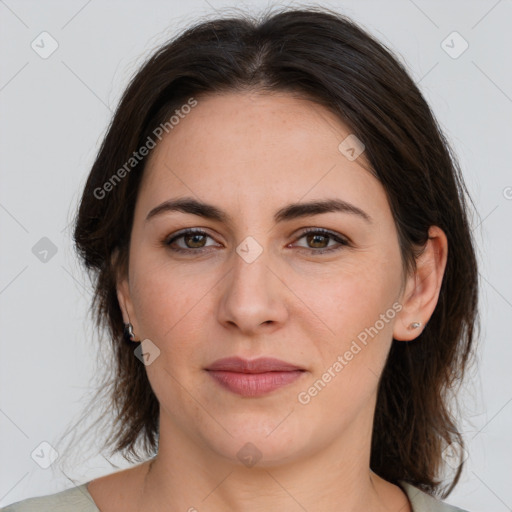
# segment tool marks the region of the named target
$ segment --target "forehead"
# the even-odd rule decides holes
[[[319,152],[336,154],[338,143],[351,133],[348,127],[333,113],[321,105],[288,93],[232,92],[202,96],[197,99],[197,105],[179,119],[174,115],[176,124],[152,153],[150,161],[157,159],[168,150],[172,148],[177,159],[195,145],[193,157],[200,159],[203,155],[208,157],[213,149],[217,155],[228,157],[222,153],[227,151],[232,160],[245,158],[252,162],[254,154],[259,156],[256,162],[262,161],[267,154],[275,157],[277,153],[292,150],[297,159],[307,154],[317,159]]]
[[[140,195],[151,198],[151,202],[164,201],[172,197],[195,195],[200,198],[216,198],[221,201],[243,196],[245,204],[258,203],[260,207],[264,204],[298,201],[302,198],[313,199],[341,194],[347,200],[368,202],[370,196],[376,208],[387,208],[387,202],[381,185],[369,171],[364,153],[352,162],[339,149],[339,144],[350,135],[350,130],[336,115],[317,103],[286,93],[271,93],[239,92],[210,95],[197,98],[197,105],[179,120],[151,153],[144,174]]]

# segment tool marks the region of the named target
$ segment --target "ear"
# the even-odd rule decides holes
[[[133,314],[130,314],[130,310],[132,310],[130,297],[129,293],[129,289],[128,282],[127,278],[123,278],[122,280],[118,281],[116,291],[117,289],[117,295],[120,308],[122,312],[123,320],[124,323],[132,323],[133,318]]]
[[[447,238],[443,230],[437,226],[431,226],[429,230],[429,237],[423,252],[416,260],[416,270],[413,274],[408,276],[401,302],[402,308],[397,317],[394,327],[393,336],[396,340],[405,341],[413,340],[420,334],[433,313],[437,304],[446,265],[448,250]],[[409,326],[415,322],[421,322],[420,327],[415,329]]]
[[[132,303],[128,278],[128,273],[127,269],[122,269],[118,262],[119,253],[117,248],[112,255],[111,261],[112,263],[112,267],[116,272],[116,289],[118,301],[122,314],[124,323],[135,323],[135,316]],[[134,330],[136,329],[134,325]]]

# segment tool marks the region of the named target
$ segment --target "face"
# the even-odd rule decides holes
[[[378,381],[391,345],[394,327],[400,320],[402,266],[396,229],[383,187],[365,167],[364,152],[353,161],[337,148],[351,131],[323,106],[287,94],[229,93],[198,98],[198,104],[161,140],[148,161],[136,204],[130,247],[128,275],[118,285],[118,295],[125,319],[133,324],[136,339],[150,339],[149,352],[160,353],[145,369],[160,404],[160,444],[171,438],[188,442],[208,453],[235,460],[241,448],[251,442],[261,454],[261,464],[301,458],[339,442],[369,442]],[[244,359],[275,358],[299,369],[246,375],[224,369],[213,371],[215,361],[231,357]],[[186,198],[216,207],[217,218],[208,210],[174,209],[165,202]],[[303,208],[306,204],[331,200],[345,202],[349,207],[325,211]],[[293,203],[298,208],[284,210]]]

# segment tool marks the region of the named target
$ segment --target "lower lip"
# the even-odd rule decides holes
[[[207,371],[221,386],[233,392],[242,396],[255,397],[263,395],[285,386],[297,380],[304,372],[299,370],[295,371],[282,371],[259,373],[240,373],[228,371],[216,371]]]

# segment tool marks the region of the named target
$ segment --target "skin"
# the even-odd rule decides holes
[[[160,443],[157,458],[138,466],[91,481],[89,491],[103,512],[118,510],[188,511],[356,511],[410,511],[405,492],[369,471],[370,443],[378,382],[393,338],[407,342],[416,338],[436,307],[447,258],[447,239],[442,230],[434,226],[414,274],[403,276],[397,233],[384,189],[365,167],[364,154],[350,162],[337,147],[351,132],[339,119],[320,105],[283,93],[238,92],[198,98],[198,105],[159,143],[150,156],[136,204],[127,275],[118,280],[118,298],[125,322],[132,322],[136,339],[150,339],[161,353],[145,370],[160,404]],[[298,381],[261,397],[242,397],[219,386],[203,368],[217,359],[235,355],[250,359],[266,355],[284,360],[306,369]],[[319,379],[365,328],[372,326],[396,302],[401,309],[307,405],[299,403],[297,396]],[[289,203],[340,197],[368,213],[371,222],[348,212],[332,212],[276,223],[273,214]],[[167,212],[145,221],[149,212],[164,201],[185,196],[210,203],[225,211],[231,222],[224,223],[181,212]],[[209,237],[186,237],[173,242],[190,253],[174,253],[164,241],[183,228],[202,228]],[[261,245],[262,253],[250,264],[235,249],[250,235]],[[326,228],[350,240],[349,246],[339,245],[333,238],[302,237],[303,228]],[[248,441],[257,447],[262,457],[254,467],[246,467],[236,455]],[[407,328],[415,320],[423,323],[419,330]],[[323,247],[340,249],[318,254]]]

